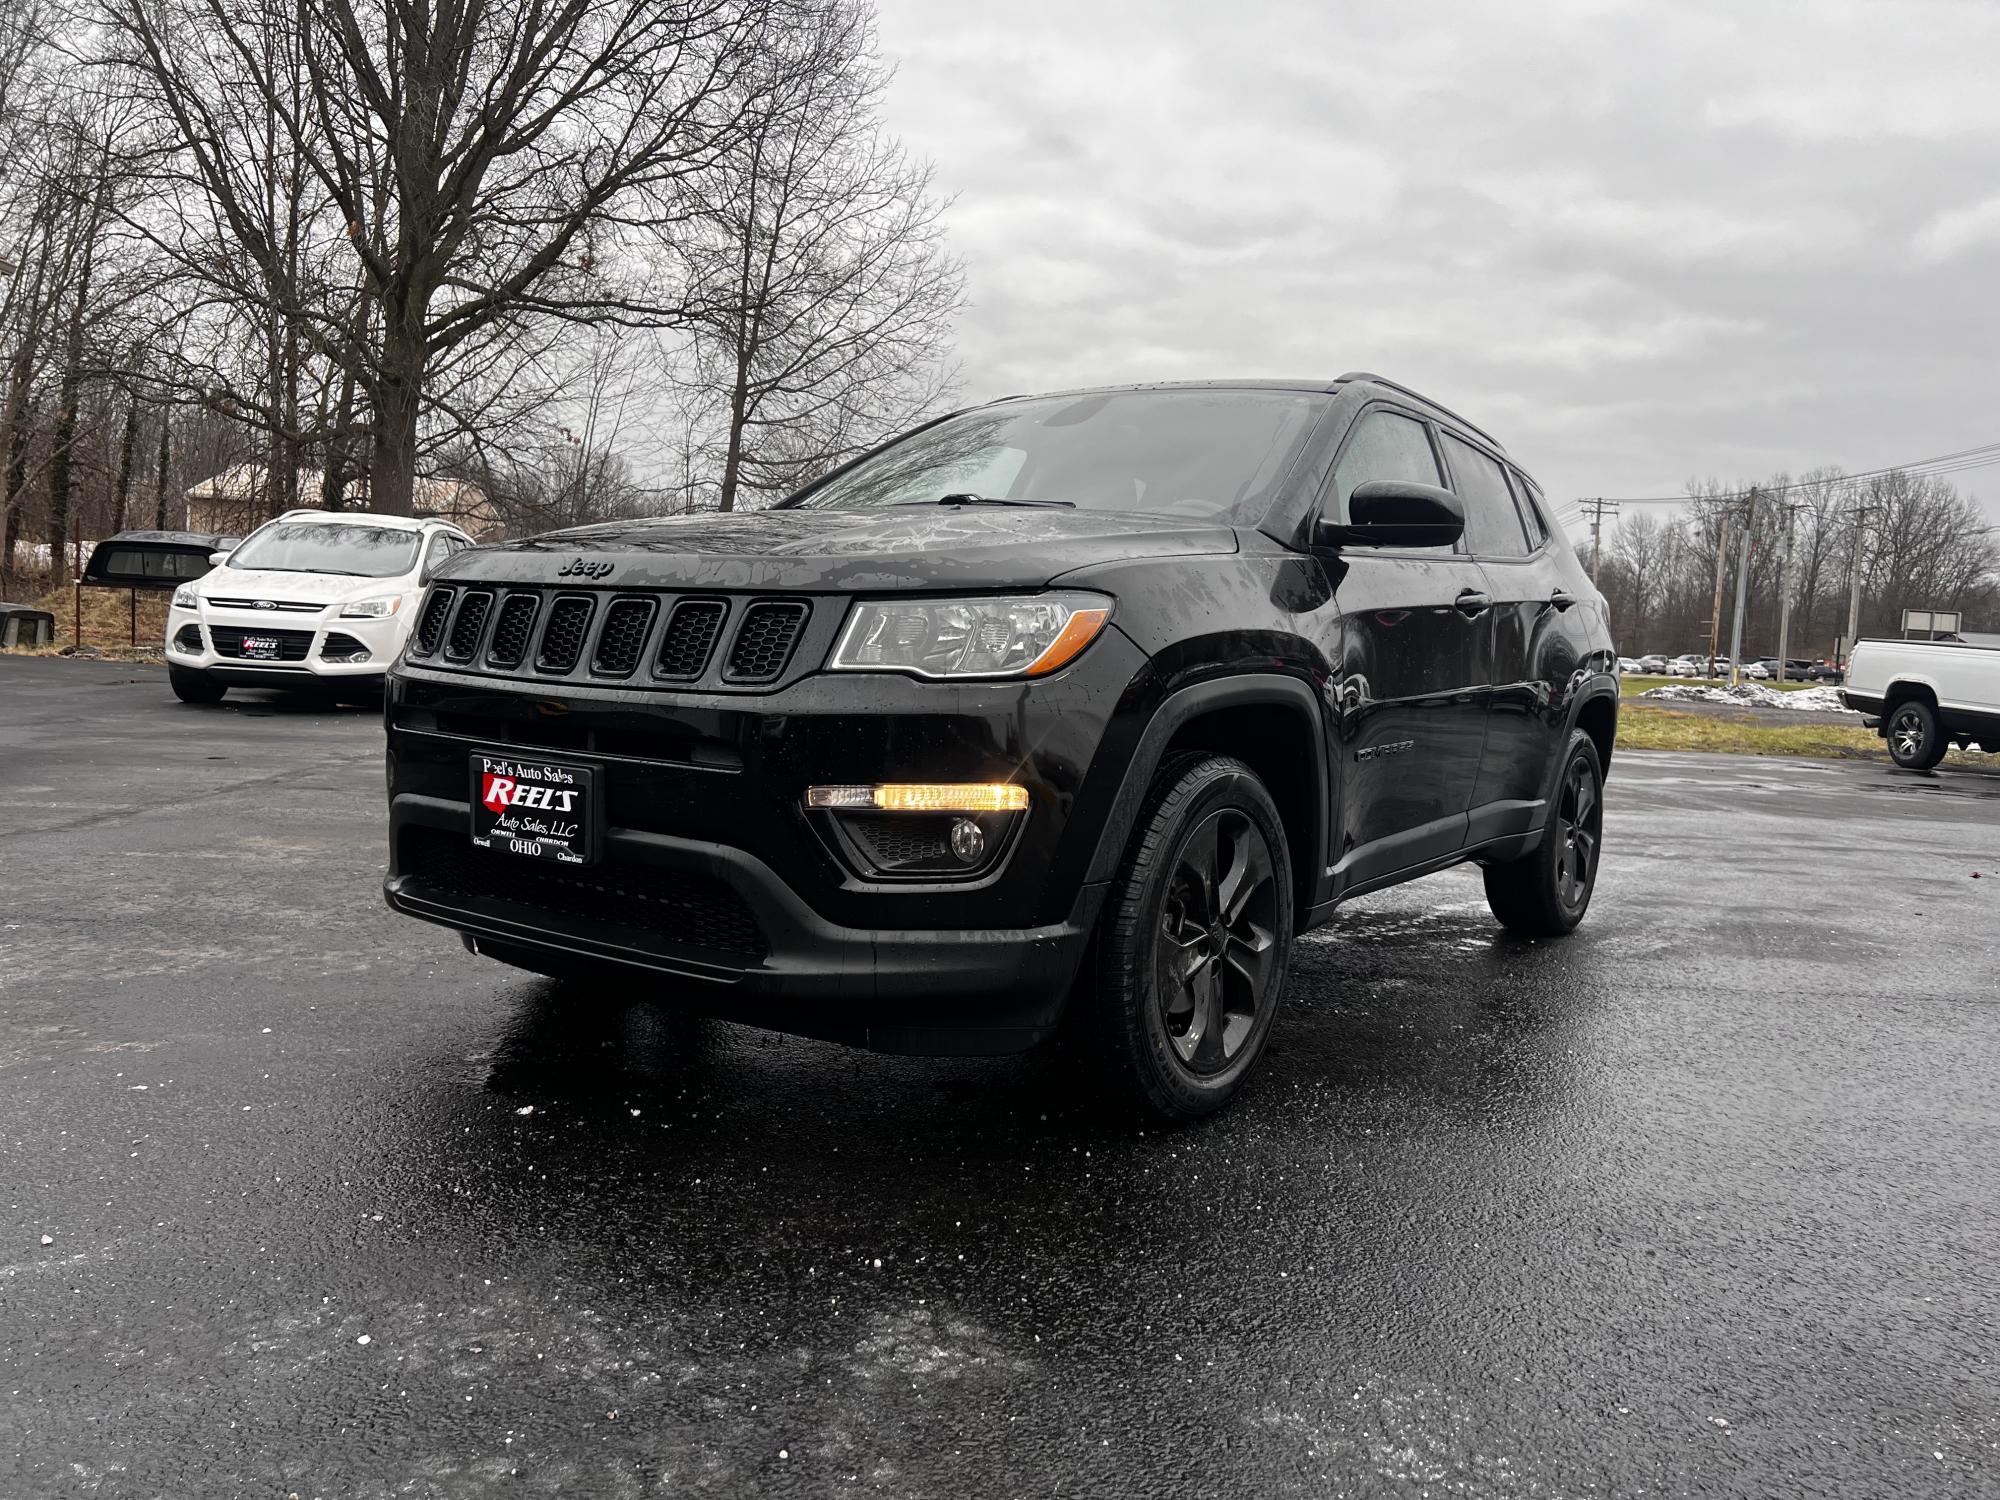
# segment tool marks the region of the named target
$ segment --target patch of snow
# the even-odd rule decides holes
[[[1644,700],[1697,701],[1743,706],[1801,711],[1848,711],[1838,689],[1830,686],[1820,686],[1788,691],[1768,687],[1752,682],[1746,682],[1734,687],[1672,684],[1652,689],[1640,695]]]

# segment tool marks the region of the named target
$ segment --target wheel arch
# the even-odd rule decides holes
[[[1891,681],[1883,691],[1882,710],[1884,718],[1903,702],[1914,700],[1924,702],[1935,712],[1941,705],[1934,685],[1924,678],[1900,677]]]
[[[1608,773],[1615,743],[1619,701],[1616,693],[1602,692],[1588,696],[1579,704],[1572,722],[1573,728],[1582,730],[1590,736],[1598,752],[1601,771]]]
[[[1195,749],[1234,756],[1256,771],[1278,808],[1292,855],[1295,925],[1301,925],[1318,898],[1324,866],[1329,800],[1324,724],[1317,695],[1301,679],[1275,674],[1253,674],[1188,685],[1165,697],[1148,723],[1122,779],[1113,809],[1092,859],[1089,880],[1110,880],[1132,835],[1136,818],[1161,764],[1171,754]]]

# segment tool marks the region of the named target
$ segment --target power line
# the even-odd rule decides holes
[[[1756,486],[1760,494],[1770,496],[1821,487],[1844,487],[1897,473],[1936,477],[2000,464],[2000,441],[1932,457],[1819,479],[1796,480],[1781,486]],[[1722,501],[1735,502],[1746,498],[1749,489],[1706,496],[1609,497],[1610,503],[1639,505],[1656,504],[1684,504]]]

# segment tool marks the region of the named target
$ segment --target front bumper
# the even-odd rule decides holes
[[[761,955],[728,955],[608,921],[563,917],[500,897],[438,891],[416,875],[392,873],[385,883],[385,898],[396,911],[457,930],[474,940],[528,948],[554,959],[600,963],[683,983],[671,994],[692,1008],[755,1024],[893,1051],[928,1053],[1005,1053],[1029,1047],[1052,1032],[1103,898],[1104,885],[1082,887],[1066,920],[1034,928],[898,930],[845,928],[818,915],[770,868],[740,849],[616,830],[606,840],[609,858],[669,870],[697,870],[729,887],[750,911],[766,946]],[[419,823],[467,840],[469,817],[461,808],[429,799],[398,798],[391,819],[401,831]]]
[[[282,686],[318,679],[347,681],[381,679],[401,650],[410,627],[408,611],[382,619],[342,619],[337,604],[312,613],[221,608],[206,604],[196,610],[170,606],[165,635],[165,653],[170,664],[213,673],[218,680],[249,686]],[[281,660],[246,659],[217,650],[217,632],[270,632],[286,639],[304,635],[303,651]],[[366,649],[366,660],[348,660],[340,636]],[[188,650],[186,628],[194,627],[199,649]]]
[[[732,1018],[901,1052],[1006,1052],[1034,1044],[1056,1025],[1107,890],[1087,874],[1126,764],[1123,698],[1145,660],[1124,636],[1109,631],[1075,666],[1044,682],[941,684],[894,676],[809,676],[771,694],[707,694],[485,679],[403,663],[390,675],[387,696],[392,865],[384,890],[391,907],[474,938],[678,979],[672,998]],[[992,866],[962,880],[886,880],[859,873],[801,803],[806,785],[881,780],[1012,781],[1028,786],[1032,805]],[[600,866],[546,877],[532,862],[470,846],[470,756],[483,749],[598,766],[605,823]],[[687,921],[652,923],[654,909]]]

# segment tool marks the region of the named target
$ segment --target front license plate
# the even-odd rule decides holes
[[[281,641],[276,637],[245,634],[241,638],[241,653],[244,658],[258,660],[278,660],[281,653]]]
[[[595,857],[595,828],[598,815],[596,767],[481,753],[470,756],[473,843],[480,848],[571,865],[589,864]]]

